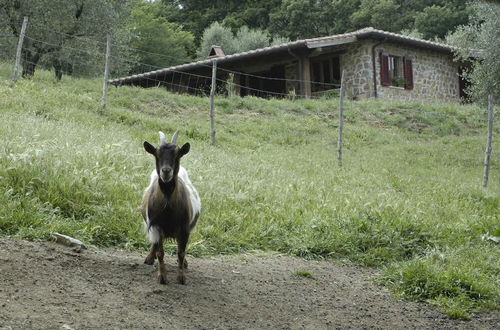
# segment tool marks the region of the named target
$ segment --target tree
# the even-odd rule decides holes
[[[224,26],[230,28],[234,33],[242,26],[247,26],[252,29],[267,29],[269,22],[269,13],[275,8],[280,6],[282,0],[213,0],[209,1],[203,0],[161,0],[170,6],[171,10],[165,14],[167,19],[180,25],[187,31],[191,32],[196,38],[195,43],[200,44],[204,31],[214,22],[223,22]]]
[[[472,4],[472,12],[469,18],[469,24],[458,27],[454,33],[448,36],[448,41],[457,47],[456,55],[459,60],[470,61],[472,65],[469,70],[464,71],[464,78],[471,82],[468,93],[477,101],[484,102],[489,94],[493,95],[494,99],[498,100],[500,96],[500,17],[500,4],[496,2],[479,1]]]
[[[447,2],[442,5],[434,5],[426,7],[415,15],[415,19],[414,28],[420,32],[425,39],[431,39],[438,38],[443,39],[448,33],[450,31],[454,30],[457,26],[462,25],[467,23],[469,10],[464,0],[462,3]]]
[[[398,33],[402,31],[406,32],[411,31],[415,34],[420,35],[425,39],[433,39],[437,38],[442,39],[450,30],[454,30],[456,26],[467,23],[468,11],[467,0],[361,0],[359,8],[354,11],[350,17],[351,21],[355,28],[362,28],[367,26]]]
[[[237,51],[233,34],[230,29],[217,22],[213,22],[203,33],[201,43],[197,53],[198,58],[202,59],[207,57],[212,46],[215,45],[220,46],[226,54],[231,54],[237,52]]]
[[[165,18],[164,12],[170,10],[165,4],[158,2],[145,2],[141,0],[137,0],[135,6],[131,9],[130,19],[126,27],[127,32],[130,36],[129,44],[134,50],[135,56],[141,64],[137,64],[132,68],[131,72],[142,72],[152,69],[147,66],[160,67],[166,67],[186,62],[192,59],[192,55],[194,52],[194,36],[189,32],[183,30],[178,24],[170,22]],[[145,68],[143,64],[147,64]]]
[[[250,29],[246,26],[243,26],[238,29],[234,35],[229,28],[217,22],[215,22],[204,31],[200,47],[198,51],[198,57],[202,59],[207,57],[212,46],[215,45],[220,46],[226,55],[266,47],[272,45],[284,43],[290,41],[286,38],[277,37],[272,40],[267,31],[259,29]]]
[[[351,16],[351,21],[356,28],[363,28],[369,26],[379,29],[394,32],[398,32],[402,29],[404,17],[402,14],[402,9],[396,0],[362,0],[360,6],[359,10],[355,11]]]
[[[258,29],[250,29],[246,26],[242,26],[237,32],[235,38],[235,47],[237,52],[242,52],[255,49],[266,47],[270,45],[270,39],[269,34],[265,31]]]
[[[270,19],[270,12],[281,5],[282,0],[269,0],[265,1],[261,0],[249,0],[245,1],[241,1],[245,6],[238,6],[235,11],[232,11],[227,14],[223,21],[225,26],[230,27],[234,33],[242,26],[246,26],[251,29],[256,29],[267,30]]]
[[[118,0],[104,0],[100,1],[81,0],[7,0],[0,7],[0,30],[7,29],[15,39],[19,36],[22,21],[24,16],[30,17],[26,37],[22,51],[23,65],[22,76],[32,76],[38,65],[44,61],[49,63],[55,68],[56,78],[60,79],[62,75],[62,70],[72,64],[68,58],[75,49],[82,48],[86,51],[79,52],[82,60],[86,60],[86,65],[90,65],[95,57],[90,55],[102,50],[107,34],[115,34],[118,25],[123,19],[129,2]],[[85,42],[84,38],[91,38]]]

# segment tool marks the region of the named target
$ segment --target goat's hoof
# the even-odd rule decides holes
[[[158,274],[157,277],[158,283],[161,284],[167,284],[167,280],[166,275],[160,274]]]
[[[188,267],[188,263],[186,259],[184,259],[182,265],[182,269],[187,269]],[[181,267],[179,259],[178,260],[178,266]]]
[[[144,262],[144,264],[151,265],[155,264],[154,263],[154,260],[156,259],[147,257]]]
[[[178,283],[184,285],[186,284],[186,277],[183,273],[182,275],[178,275],[177,278]]]

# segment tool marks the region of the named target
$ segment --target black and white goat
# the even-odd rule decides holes
[[[151,174],[149,186],[145,189],[141,206],[142,212],[151,246],[150,251],[144,262],[150,265],[154,264],[155,258],[158,258],[158,281],[162,284],[166,284],[166,268],[164,262],[163,240],[167,238],[175,238],[177,242],[178,266],[177,281],[184,285],[186,281],[184,270],[188,267],[185,257],[185,252],[190,233],[196,224],[201,208],[200,198],[197,191],[192,184],[185,169],[180,164],[180,159],[190,151],[190,143],[185,143],[180,149],[176,144],[179,131],[175,131],[170,143],[165,142],[165,133],[160,132],[160,145],[156,148],[145,140],[144,149],[155,157],[156,167]]]

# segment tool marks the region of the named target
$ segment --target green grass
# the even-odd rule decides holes
[[[293,274],[297,276],[302,277],[313,279],[315,278],[313,272],[309,270],[305,269],[297,269]]]
[[[106,110],[100,109],[101,80],[63,78],[62,83],[55,82],[51,73],[39,71],[32,80],[20,80],[14,88],[9,82],[11,71],[7,65],[0,66],[0,234],[16,238],[49,239],[51,232],[58,231],[99,247],[110,246],[128,249],[145,249],[147,245],[138,208],[154,160],[141,148],[144,139],[157,144],[160,129],[170,134],[180,128],[179,143],[190,141],[192,150],[182,161],[202,198],[202,214],[188,251],[196,256],[257,250],[275,251],[308,258],[343,258],[362,265],[380,267],[384,270],[379,280],[403,296],[437,304],[454,317],[467,318],[473,311],[500,308],[500,251],[498,244],[480,239],[485,232],[500,235],[500,175],[498,142],[494,144],[489,188],[481,187],[486,128],[484,110],[474,106],[367,100],[347,102],[343,167],[336,163],[337,100],[264,100],[252,97],[238,98],[216,98],[217,147],[209,145],[208,98],[173,94],[157,88],[111,87]],[[169,242],[168,250],[173,253],[175,245]],[[495,137],[500,133],[496,124]]]

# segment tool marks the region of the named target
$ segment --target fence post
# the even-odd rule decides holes
[[[22,49],[23,44],[25,35],[25,33],[28,21],[28,17],[25,16],[23,20],[21,31],[19,38],[16,55],[16,57],[13,76],[12,80],[14,84],[17,80],[19,75],[19,68]]]
[[[492,149],[492,144],[493,122],[493,97],[491,93],[488,97],[488,132],[484,163],[483,182],[483,187],[486,188],[488,183],[489,172],[490,166],[490,161]]]
[[[213,64],[212,69],[212,79],[211,83],[210,100],[210,120],[211,140],[211,144],[214,145],[216,144],[216,135],[214,119],[214,97],[216,86],[216,77],[217,63],[215,60],[211,63]]]
[[[345,90],[345,72],[343,69],[341,77],[341,84],[339,102],[339,127],[338,148],[338,161],[339,165],[342,165],[342,155],[343,133],[344,111],[344,103],[343,105]]]
[[[107,36],[106,49],[105,62],[105,66],[103,82],[103,93],[102,98],[101,105],[103,109],[106,107],[107,99],[108,84],[109,74],[109,59],[110,55],[111,39],[109,33]]]

